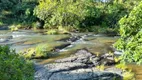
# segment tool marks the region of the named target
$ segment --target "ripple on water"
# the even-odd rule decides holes
[[[14,34],[12,36],[13,38],[24,37],[28,35],[20,34],[22,35]]]

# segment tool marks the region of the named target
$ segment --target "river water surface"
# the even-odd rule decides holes
[[[101,54],[111,52],[109,51],[113,52],[116,50],[111,47],[113,47],[112,44],[120,37],[110,37],[106,35],[101,34],[87,33],[72,33],[71,35],[67,34],[57,35],[47,35],[43,34],[46,32],[43,30],[39,30],[35,31],[31,30],[21,30],[12,32],[8,30],[0,30],[0,45],[6,45],[10,46],[11,49],[15,49],[17,53],[18,52],[21,52],[29,48],[32,48],[37,46],[41,44],[48,44],[52,45],[57,44],[70,43],[70,45],[64,48],[59,50],[60,54],[65,53],[65,54],[70,52],[74,50],[85,48],[86,48],[91,52],[95,54]],[[129,65],[136,73],[136,80],[142,80],[142,67],[140,66],[133,65]],[[72,37],[74,36],[79,36],[80,38],[73,42],[65,41],[61,39]],[[52,58],[47,60],[43,60],[40,62],[44,64],[53,60],[55,58]],[[117,52],[116,52],[116,53],[120,54]]]

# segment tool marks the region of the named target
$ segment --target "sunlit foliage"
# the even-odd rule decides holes
[[[123,51],[122,60],[124,61],[133,62],[137,62],[137,64],[141,64],[142,62],[142,13],[141,15],[142,9],[142,1],[140,4],[131,11],[129,15],[122,18],[121,19],[119,22],[120,26],[120,32],[121,38],[117,41],[115,45],[117,48],[118,49]]]

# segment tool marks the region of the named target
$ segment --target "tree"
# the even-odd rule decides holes
[[[122,57],[122,61],[135,62],[137,62],[137,64],[141,64],[142,62],[142,13],[141,15],[142,9],[142,2],[140,2],[140,4],[131,11],[129,15],[122,18],[121,19],[119,22],[120,28],[120,32],[121,38],[115,43],[115,47],[118,49],[123,51]]]
[[[37,4],[37,0],[0,0],[0,15],[3,17],[0,17],[0,21],[5,24],[11,25],[15,24],[13,25],[17,25],[21,24],[20,25],[22,24],[21,28],[22,26],[23,28],[23,23],[25,27],[29,26],[28,27],[30,26],[31,28],[31,25],[34,21],[35,23],[37,19],[34,15],[33,17],[33,10],[34,8]],[[8,20],[5,20],[6,19]]]
[[[88,2],[91,0],[42,0],[38,3],[40,4],[35,8],[34,12],[37,17],[45,22],[45,23],[44,27],[50,29],[50,28],[54,29],[53,28],[55,29],[59,27],[58,26],[66,27],[70,27],[78,29],[77,28],[78,24],[79,26],[80,21],[82,21],[85,17],[87,11],[86,9],[88,5]]]

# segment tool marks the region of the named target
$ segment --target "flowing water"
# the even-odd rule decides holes
[[[21,51],[27,48],[34,47],[40,44],[51,43],[53,43],[53,45],[57,43],[67,43],[67,41],[63,41],[61,40],[60,42],[60,39],[65,39],[63,38],[71,37],[71,35],[46,35],[45,36],[44,31],[39,31],[25,30],[21,30],[12,32],[7,30],[1,30],[0,33],[0,45],[8,45],[12,48],[10,49],[15,49],[17,53],[18,52]],[[118,39],[114,37],[107,37],[103,35],[96,35],[92,33],[72,33],[73,36],[79,36],[81,37],[77,40],[73,42],[69,42],[72,44],[70,45],[65,48],[60,50],[60,52],[62,52],[67,51],[76,47],[85,48],[87,48],[91,50],[91,48],[93,48],[92,52],[100,52],[104,53],[112,49],[110,48],[112,43]]]
[[[36,30],[38,31],[29,30],[21,30],[12,32],[8,30],[0,30],[0,45],[6,45],[10,46],[11,49],[15,49],[17,53],[18,52],[21,52],[29,48],[32,48],[37,46],[41,44],[48,44],[52,45],[59,44],[69,43],[71,44],[64,48],[63,48],[58,51],[61,55],[62,54],[64,55],[48,59],[43,60],[39,61],[44,64],[49,62],[52,61],[57,58],[61,58],[63,56],[67,57],[69,53],[70,55],[74,51],[78,49],[86,48],[87,49],[91,52],[95,54],[101,54],[111,52],[109,51],[113,52],[116,51],[112,48],[112,44],[120,37],[109,37],[105,35],[100,34],[88,33],[73,33],[70,35],[66,34],[62,35],[45,35],[44,32],[46,31],[42,30]],[[137,80],[142,80],[142,66],[130,65],[129,65],[133,70],[134,72],[135,70]],[[73,42],[61,40],[63,39],[71,37],[73,37],[74,36],[81,36],[77,40]],[[119,52],[114,52],[117,54],[122,54]]]
[[[7,30],[8,31],[0,31],[0,45],[9,45],[11,49],[15,49],[17,53],[18,52],[19,52],[23,50],[28,48],[35,47],[40,44],[43,43],[43,44],[46,43],[50,43],[54,41],[55,41],[54,44],[58,43],[57,42],[56,40],[69,36],[67,35],[46,35],[42,34],[45,32],[43,31],[39,31],[25,30],[21,30],[12,32]]]

